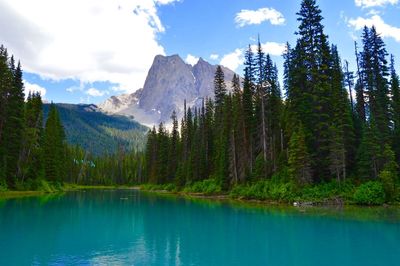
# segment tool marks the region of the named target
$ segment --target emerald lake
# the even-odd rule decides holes
[[[63,195],[53,195],[15,199],[0,201],[0,265],[205,265],[308,265],[400,265],[400,227],[399,210],[395,208],[356,209],[352,210],[308,209],[251,206],[206,200],[194,200],[171,196],[164,196],[132,190],[92,190],[67,193]]]

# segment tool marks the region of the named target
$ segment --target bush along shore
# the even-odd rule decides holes
[[[287,182],[288,183],[272,180],[263,180],[236,185],[229,190],[224,190],[220,182],[214,179],[208,179],[189,184],[183,187],[179,187],[175,184],[171,183],[167,184],[144,184],[140,186],[140,190],[161,193],[167,193],[219,199],[224,198],[249,201],[259,201],[269,203],[279,203],[300,206],[306,205],[310,206],[317,205],[352,205],[375,206],[386,204],[397,205],[400,201],[400,190],[396,189],[388,194],[385,190],[384,185],[379,181],[370,181],[357,186],[351,180],[340,183],[333,181],[317,185],[300,187],[293,183]]]

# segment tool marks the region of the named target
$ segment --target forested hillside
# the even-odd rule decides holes
[[[127,151],[134,149],[141,150],[144,148],[146,141],[148,128],[129,118],[124,116],[114,115],[107,115],[99,111],[96,105],[81,104],[77,105],[71,104],[56,104],[60,117],[62,123],[64,127],[67,142],[72,145],[78,145],[87,151],[95,155],[114,154],[120,145]],[[43,108],[45,121],[49,112],[50,104],[44,104]]]

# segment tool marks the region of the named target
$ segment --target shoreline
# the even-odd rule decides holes
[[[40,191],[4,191],[0,192],[0,200],[4,200],[18,198],[30,197],[44,195],[49,194],[48,192]]]
[[[381,205],[360,205],[353,202],[343,200],[338,202],[337,199],[324,199],[320,201],[298,201],[290,202],[273,200],[267,199],[265,200],[255,199],[237,198],[229,196],[229,194],[222,194],[208,195],[204,193],[200,193],[182,192],[180,191],[176,192],[165,190],[153,190],[143,189],[139,186],[134,188],[144,192],[157,194],[162,195],[168,195],[185,198],[200,199],[215,201],[227,201],[232,202],[254,204],[258,205],[271,206],[281,206],[297,208],[342,208],[346,207],[363,208],[400,208],[400,203],[396,202],[389,203],[385,203]]]
[[[197,201],[208,204],[227,204],[236,208],[253,209],[270,212],[288,212],[297,215],[309,215],[323,217],[331,217],[337,219],[351,219],[357,221],[387,221],[393,223],[398,223],[400,220],[400,204],[394,204],[374,205],[370,206],[366,205],[348,204],[337,205],[329,204],[301,205],[295,206],[291,203],[268,200],[242,199],[229,197],[228,195],[201,195],[201,193],[187,193],[173,192],[162,190],[141,190],[141,191],[163,197],[169,197],[174,199],[183,199]]]
[[[135,190],[172,200],[177,200],[181,199],[193,201],[205,204],[226,204],[236,208],[253,209],[261,211],[284,212],[288,212],[297,215],[316,215],[322,217],[333,217],[339,219],[353,219],[359,221],[370,221],[374,220],[379,221],[384,220],[397,224],[400,220],[400,203],[370,206],[345,203],[341,205],[327,204],[302,205],[294,206],[292,203],[269,200],[263,200],[236,198],[231,197],[227,194],[209,195],[201,193],[175,192],[164,190],[150,190],[144,189],[139,186],[67,186],[68,189],[58,192],[67,192],[91,190]],[[4,191],[0,193],[0,202],[5,202],[8,200],[44,196],[59,193],[57,192],[29,191]]]
[[[214,201],[225,201],[241,203],[246,203],[267,206],[282,206],[298,208],[311,207],[330,207],[334,208],[347,207],[357,207],[361,208],[370,207],[380,207],[384,208],[391,207],[398,208],[400,207],[400,203],[397,202],[387,203],[380,205],[359,205],[349,201],[333,199],[325,199],[318,201],[299,201],[291,202],[272,200],[249,199],[245,198],[237,198],[229,196],[229,194],[209,194],[198,192],[190,192],[146,189],[139,185],[132,186],[124,185],[119,186],[107,185],[80,185],[66,184],[62,190],[53,192],[41,191],[17,191],[13,190],[9,191],[0,191],[0,200],[7,199],[29,197],[58,193],[85,190],[138,190],[143,192],[161,195],[168,195],[178,197],[196,199],[202,199]]]

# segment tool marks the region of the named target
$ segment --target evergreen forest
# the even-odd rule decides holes
[[[277,67],[270,55],[265,53],[259,41],[256,50],[250,44],[246,52],[242,76],[234,75],[230,88],[225,83],[222,68],[218,66],[214,79],[214,99],[204,99],[202,107],[187,107],[185,102],[183,118],[179,121],[175,112],[171,114],[172,128],[167,130],[163,123],[149,130],[144,151],[135,148],[127,150],[122,143],[116,144],[115,152],[100,156],[77,145],[68,144],[57,106],[52,103],[46,112],[47,119],[43,118],[43,104],[39,93],[30,93],[25,101],[21,64],[8,54],[5,47],[0,47],[0,189],[22,190],[55,187],[62,188],[63,183],[87,185],[129,185],[144,184],[143,189],[166,190],[186,193],[226,194],[236,198],[283,201],[354,202],[360,204],[379,204],[400,201],[399,177],[400,151],[400,91],[399,78],[395,69],[395,57],[386,50],[384,42],[375,27],[364,27],[360,42],[354,45],[355,71],[350,71],[348,62],[341,57],[337,48],[324,31],[322,12],[315,0],[303,0],[297,16],[299,24],[294,45],[287,43],[284,59],[283,85],[280,81]]]

